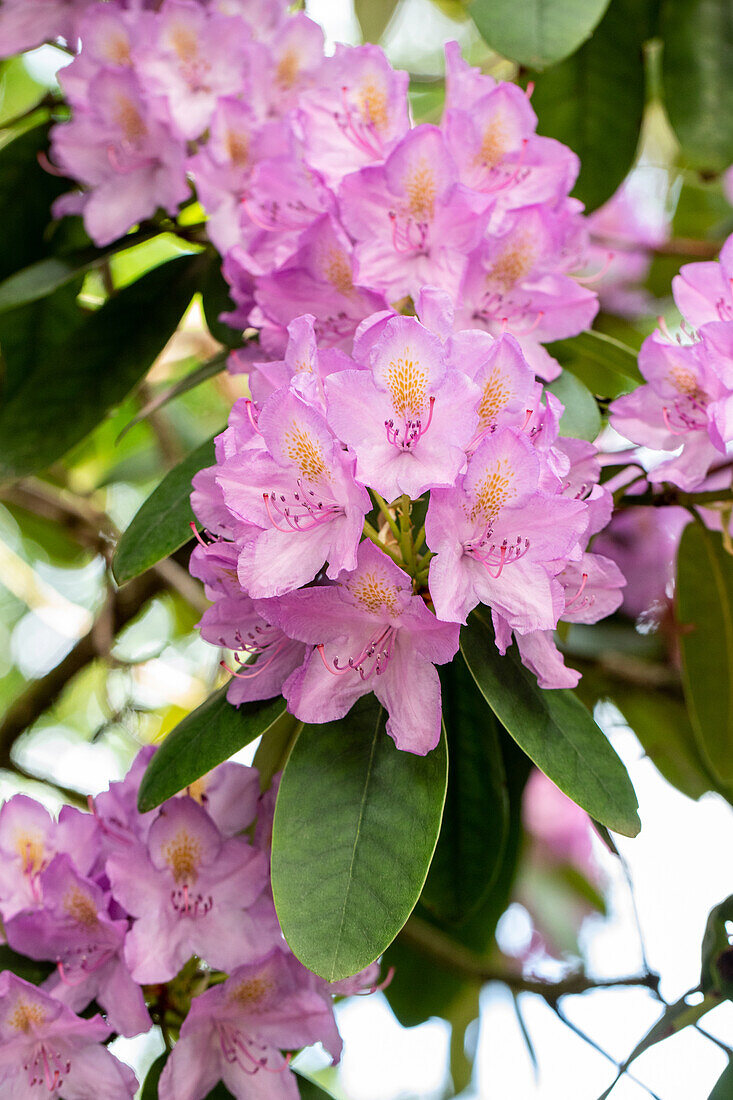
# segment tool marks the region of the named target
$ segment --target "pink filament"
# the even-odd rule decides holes
[[[615,256],[615,252],[609,251],[603,264],[599,271],[591,275],[585,276],[575,276],[576,282],[589,285],[599,282],[605,275],[608,271]]]
[[[588,579],[588,573],[582,573],[582,580],[580,585],[574,596],[565,602],[565,610],[571,607],[581,596],[585,589]]]

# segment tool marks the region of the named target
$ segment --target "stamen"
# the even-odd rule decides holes
[[[384,424],[388,442],[403,451],[409,451],[429,429],[433,416],[435,401],[435,396],[430,396],[429,401],[429,411],[427,420],[424,426],[420,417],[414,420],[404,418],[402,428],[395,426],[393,417],[385,420]]]
[[[370,638],[359,654],[348,658],[346,666],[341,666],[338,655],[334,658],[332,666],[326,659],[323,644],[318,644],[316,648],[325,667],[332,675],[341,676],[353,671],[357,672],[364,681],[375,675],[380,676],[385,670],[393,654],[396,631],[394,627],[388,626]]]
[[[587,276],[583,276],[575,275],[574,277],[576,282],[589,285],[599,282],[605,275],[608,271],[615,256],[614,251],[608,251],[604,263],[598,272]]]
[[[258,419],[255,418],[253,411],[253,403],[250,399],[245,401],[248,418],[253,428],[258,435],[262,436],[262,433],[258,426]]]
[[[581,596],[585,589],[588,579],[588,574],[584,572],[582,575],[582,580],[580,585],[573,597],[565,601],[565,610],[571,607]]]
[[[373,985],[367,989],[355,994],[357,996],[369,996],[377,992],[381,992],[388,988],[392,981],[395,973],[395,966],[390,966],[386,976],[381,982]]]

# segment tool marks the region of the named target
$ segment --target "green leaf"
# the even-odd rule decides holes
[[[683,683],[688,710],[701,755],[719,782],[727,786],[733,784],[733,558],[723,548],[721,536],[697,522],[688,525],[683,534],[678,553],[677,570],[677,600],[676,613],[679,625],[679,643],[682,657]]]
[[[297,1069],[294,1070],[298,1077],[298,1088],[300,1096],[300,1100],[326,1100],[326,1098],[333,1097],[332,1093],[326,1090],[315,1081],[301,1072]]]
[[[634,836],[639,832],[638,803],[626,769],[606,738],[583,705],[570,690],[542,690],[533,674],[523,666],[514,647],[502,658],[496,650],[491,627],[483,612],[474,612],[461,633],[461,648],[469,668],[479,688],[502,724],[534,763],[566,794],[598,821],[622,835]]]
[[[444,923],[462,923],[479,906],[496,881],[503,859],[509,824],[509,809],[506,781],[498,740],[498,722],[477,688],[463,660],[459,657],[440,669],[444,726],[449,751],[449,780],[440,836],[420,902]]]
[[[46,172],[39,163],[39,155],[46,153],[48,148],[48,123],[26,131],[0,149],[0,208],[3,220],[2,245],[0,252],[0,280],[42,258],[49,251],[44,238],[45,230],[51,220],[51,205],[58,195],[69,189],[70,182]]]
[[[195,292],[201,273],[201,257],[184,256],[163,264],[117,294],[95,312],[87,315],[64,342],[47,344],[36,338],[29,345],[13,339],[12,335],[18,315],[33,316],[42,303],[4,314],[0,334],[8,380],[0,413],[0,476],[22,475],[39,470],[59,458],[90,431],[112,407],[120,402],[151,366],[171,336]]]
[[[0,972],[10,970],[19,977],[35,985],[40,985],[55,969],[54,964],[43,961],[36,961],[14,951],[6,944],[0,944]]]
[[[643,381],[638,368],[636,351],[614,338],[594,330],[590,330],[568,339],[554,342],[548,346],[548,351],[564,366],[568,366],[577,377],[584,382],[591,392],[600,396],[613,397],[631,390]]]
[[[488,958],[495,950],[495,932],[496,924],[508,905],[515,880],[523,835],[522,818],[522,802],[524,789],[532,764],[506,732],[501,730],[500,744],[509,797],[509,831],[501,867],[497,879],[475,913],[460,927],[448,927],[434,918],[419,902],[415,914],[438,928],[458,943]],[[452,968],[440,964],[413,944],[403,932],[389,948],[381,964],[384,972],[388,966],[395,966],[394,977],[386,992],[391,1008],[402,1025],[408,1027],[424,1022],[430,1016],[439,1016],[450,1020],[476,984],[457,976]]]
[[[589,37],[607,9],[610,0],[509,0],[474,0],[469,6],[469,11],[480,32],[490,47],[505,57],[531,68],[542,69],[569,56]]]
[[[102,250],[90,247],[64,252],[58,255],[46,256],[10,275],[0,283],[0,313],[38,300],[105,262],[117,253],[149,239],[151,235],[148,231],[126,236],[109,247]],[[58,232],[53,239],[54,247],[58,248]]]
[[[206,276],[201,287],[203,310],[207,326],[213,337],[227,348],[238,348],[242,346],[243,338],[241,330],[232,327],[219,319],[221,314],[235,311],[235,305],[230,296],[229,288],[221,272],[220,260],[215,256],[213,262],[208,265]]]
[[[112,564],[113,575],[119,585],[124,584],[174,552],[191,538],[191,523],[195,518],[190,502],[194,474],[215,462],[214,439],[213,435],[192,452],[167,474],[158,486],[142,505],[119,540]]]
[[[596,439],[601,429],[601,418],[596,400],[585,385],[571,372],[565,368],[559,377],[545,387],[562,401],[565,407],[559,426],[560,435],[585,440],[592,442]]]
[[[708,791],[716,789],[715,780],[710,776],[698,750],[695,735],[683,702],[660,692],[650,692],[639,689],[625,688],[613,693],[614,701],[635,733],[645,752],[668,782],[692,799],[698,799]]]
[[[708,1100],[733,1100],[733,1062],[732,1060],[724,1070],[713,1089]]]
[[[149,400],[144,406],[125,426],[118,438],[118,442],[136,425],[149,417],[155,412],[176,398],[182,395],[223,371],[226,366],[228,353],[223,351],[216,354],[171,385],[166,387]]]
[[[246,703],[236,707],[226,702],[226,686],[211,696],[195,710],[185,717],[165,739],[149,764],[141,783],[138,798],[139,812],[149,811],[179,792],[268,730],[284,714],[286,705],[282,698]]]
[[[359,701],[342,721],[304,727],[293,748],[283,773],[274,820],[272,860],[272,881],[275,903],[283,933],[295,955],[311,970],[330,981],[352,975],[375,960],[392,941],[409,916],[423,888],[438,837],[446,790],[447,758],[445,739],[425,757],[398,750],[385,731],[385,712],[372,694]]]
[[[639,139],[645,103],[645,82],[642,47],[648,28],[646,13],[650,0],[614,0],[592,37],[577,53],[537,78],[532,103],[538,117],[538,133],[561,140],[580,156],[580,175],[572,193],[591,211],[600,206],[616,191],[633,164]]]
[[[262,791],[269,789],[276,774],[283,769],[303,724],[290,713],[285,712],[282,717],[268,730],[267,735],[262,737],[254,756],[253,765],[258,771],[260,778],[260,786]]]
[[[718,993],[727,998],[733,998],[733,949],[726,925],[733,921],[733,894],[712,909],[708,917],[702,943],[701,987],[705,993]]]
[[[662,76],[667,113],[689,163],[697,167],[722,171],[733,161],[733,7],[728,0],[663,0],[660,16],[660,32],[663,39]]]
[[[395,12],[399,0],[354,0],[354,10],[361,30],[363,42],[379,43]]]
[[[158,1100],[158,1088],[160,1079],[168,1057],[168,1051],[164,1051],[155,1060],[150,1067],[145,1079],[140,1097],[140,1100]]]

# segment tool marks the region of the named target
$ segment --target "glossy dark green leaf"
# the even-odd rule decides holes
[[[179,792],[268,730],[285,712],[285,701],[281,698],[245,703],[236,708],[227,702],[225,687],[212,695],[195,710],[185,717],[165,739],[149,764],[140,786],[137,804],[141,813],[151,810]]]
[[[497,923],[509,903],[517,871],[523,834],[522,819],[522,802],[524,790],[532,764],[506,732],[502,731],[500,743],[509,801],[509,829],[500,870],[496,881],[473,915],[461,927],[449,926],[435,919],[420,902],[414,915],[438,928],[458,943],[488,958],[495,950],[495,931]],[[408,1027],[422,1023],[432,1015],[451,1019],[465,1004],[476,984],[456,975],[454,969],[443,966],[408,939],[404,932],[388,949],[382,963],[383,973],[389,965],[395,967],[393,979],[385,992],[391,1008],[402,1025]]]
[[[0,313],[35,301],[49,294],[103,263],[119,251],[129,248],[152,236],[148,231],[129,235],[106,249],[88,247],[71,250],[67,248],[56,255],[46,256],[24,268],[15,271],[0,283]],[[62,234],[56,232],[51,243],[55,249],[60,248]]]
[[[214,338],[228,348],[239,348],[243,342],[242,331],[229,325],[220,319],[221,314],[234,311],[235,305],[230,296],[228,285],[222,275],[220,262],[215,256],[213,261],[208,265],[205,277],[201,284],[202,303],[206,324]]]
[[[155,1060],[150,1067],[146,1076],[141,1093],[140,1100],[158,1100],[159,1093],[158,1089],[160,1078],[166,1063],[168,1056],[168,1052],[164,1051]]]
[[[678,553],[677,574],[677,614],[679,625],[679,642],[682,658],[684,691],[690,717],[701,755],[719,782],[725,785],[733,785],[733,558],[723,547],[721,536],[697,522],[688,525],[683,534]]]
[[[447,756],[444,737],[437,748],[423,757],[398,750],[385,731],[386,714],[372,694],[360,700],[343,720],[321,725],[304,727],[292,749],[280,785],[273,830],[272,881],[275,903],[282,930],[292,950],[305,965],[329,981],[356,973],[382,954],[405,923],[423,888],[438,837],[446,790]]]
[[[502,0],[474,0],[469,6],[469,11],[482,35],[490,47],[505,57],[531,68],[542,69],[569,56],[589,37],[607,9],[610,0]]]
[[[71,342],[84,324],[85,314],[77,305],[77,297],[83,281],[79,278],[43,299],[0,315],[0,423],[5,402],[22,384],[27,374],[40,364],[50,364],[58,360],[66,344]],[[0,438],[0,464],[2,460],[4,441]]]
[[[733,1062],[732,1060],[724,1070],[710,1094],[708,1100],[733,1100]]]
[[[522,664],[514,647],[502,658],[497,652],[487,614],[483,611],[473,613],[461,633],[461,648],[476,683],[501,723],[535,764],[566,794],[598,821],[622,835],[635,836],[640,828],[637,799],[626,769],[606,738],[583,705],[570,690],[541,690],[534,676]]]
[[[0,251],[0,280],[42,258],[48,251],[44,238],[45,230],[51,220],[51,206],[56,197],[71,186],[70,182],[44,171],[38,157],[48,151],[48,125],[44,123],[25,132],[0,148],[0,209],[2,213],[2,247]]]
[[[733,894],[712,909],[708,917],[702,943],[701,985],[704,993],[717,992],[728,998],[733,997],[733,949],[727,929],[727,925],[733,922]]]
[[[121,537],[112,564],[113,573],[118,584],[122,585],[172,553],[191,539],[191,523],[195,519],[190,503],[193,476],[200,470],[215,463],[214,435],[192,452],[164,477],[161,483],[142,505]]]
[[[596,439],[601,429],[601,418],[596,400],[586,386],[570,370],[565,369],[559,377],[545,387],[562,401],[565,407],[559,426],[560,435],[585,440],[592,442]]]
[[[297,1084],[300,1096],[300,1100],[326,1100],[334,1095],[331,1092],[326,1090],[309,1077],[305,1076],[296,1069],[295,1072],[298,1078]]]
[[[722,171],[733,161],[733,5],[727,0],[663,0],[660,15],[660,32],[663,39],[662,74],[666,109],[687,161],[697,167]]]
[[[504,769],[498,742],[498,724],[460,656],[440,669],[444,726],[447,738],[449,759],[449,780],[440,836],[420,903],[445,923],[462,923],[479,906],[498,876],[506,844],[509,821],[509,808]]]
[[[582,380],[592,393],[602,396],[614,396],[631,390],[643,381],[637,365],[637,352],[622,342],[601,332],[591,330],[579,334],[575,337],[550,344],[547,350],[564,366],[568,366],[576,376]]]
[[[354,0],[354,10],[361,30],[363,42],[379,43],[397,8],[398,0]]]
[[[6,944],[0,944],[0,972],[10,970],[19,977],[35,985],[40,985],[55,969],[54,964],[43,961],[36,961],[14,951]]]
[[[35,342],[32,348],[11,339],[17,311],[5,313],[1,333],[11,331],[10,343],[3,339],[2,350],[9,380],[0,409],[0,476],[23,475],[38,470],[56,460],[87,434],[119,402],[145,374],[174,331],[195,292],[201,272],[201,256],[184,256],[163,264],[123,290],[89,316],[59,345]]]
[[[580,175],[572,193],[584,202],[589,211],[598,207],[614,193],[632,166],[638,144],[645,101],[645,82],[642,47],[648,28],[646,12],[650,0],[614,0],[588,42],[575,53],[537,78],[532,103],[538,117],[538,132],[565,142],[580,158]]]

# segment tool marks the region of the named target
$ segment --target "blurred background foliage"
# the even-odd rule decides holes
[[[64,115],[53,74],[67,56],[54,46],[0,64],[0,214],[7,239],[0,253],[0,435],[0,796],[24,789],[52,805],[65,797],[79,802],[125,772],[140,745],[158,741],[223,681],[217,652],[200,641],[194,626],[207,601],[185,569],[190,545],[118,590],[109,568],[117,537],[168,471],[223,427],[233,400],[247,392],[245,379],[223,371],[227,349],[242,341],[217,318],[228,302],[217,259],[200,230],[205,215],[193,200],[175,223],[161,215],[118,246],[95,250],[77,218],[49,225],[49,206],[65,185],[40,169],[47,121]],[[444,100],[442,43],[458,37],[469,60],[499,78],[531,84],[541,132],[564,141],[580,155],[583,167],[575,193],[592,211],[608,200],[631,172],[638,203],[669,231],[652,249],[644,286],[649,308],[635,318],[602,311],[594,329],[636,350],[661,313],[677,324],[669,283],[683,262],[714,257],[733,224],[722,173],[733,160],[733,7],[717,0],[584,0],[586,28],[567,48],[533,38],[524,15],[536,5],[496,0],[354,0],[330,20],[334,36],[382,43],[393,63],[410,70],[412,107],[416,121],[438,121]],[[607,911],[603,880],[577,862],[549,859],[522,814],[522,798],[529,776],[528,760],[500,730],[492,749],[504,760],[508,828],[491,892],[458,927],[430,910],[429,890],[412,931],[389,949],[387,961],[397,967],[388,1000],[399,1021],[410,1027],[435,1014],[452,1023],[450,1070],[456,1093],[470,1084],[475,1043],[463,1041],[478,1012],[480,986],[460,971],[426,960],[421,935],[437,955],[448,936],[455,958],[482,959],[488,979],[495,959],[495,928],[510,907],[532,918],[515,953],[522,959],[553,958],[543,976],[560,976],[583,957],[582,918]],[[595,627],[571,626],[563,639],[570,661],[583,671],[579,694],[610,725],[629,727],[665,779],[693,800],[715,790],[730,801],[731,788],[705,757],[688,715],[679,668],[679,628],[670,602],[655,625],[618,616]],[[632,383],[633,359],[623,350],[617,364],[580,341],[555,351],[596,399],[593,415]],[[316,20],[330,9],[323,0],[307,7]],[[23,394],[35,392],[37,409],[29,414]],[[322,1082],[339,1087],[326,1072]]]

